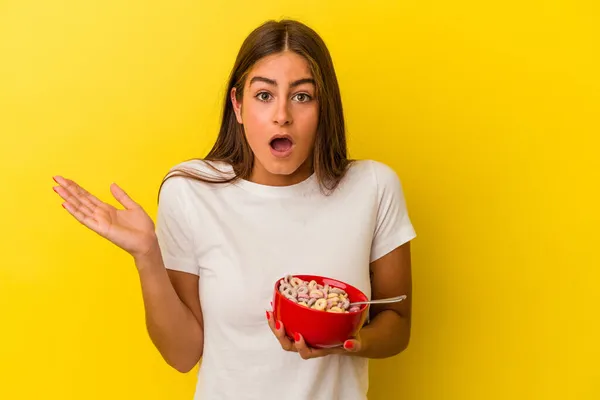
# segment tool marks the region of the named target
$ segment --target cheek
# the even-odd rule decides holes
[[[318,115],[318,109],[307,109],[303,110],[296,116],[295,121],[297,128],[298,132],[297,133],[307,140],[312,141],[316,135],[316,132],[318,125],[319,120]]]
[[[248,142],[253,143],[259,141],[264,141],[269,135],[268,127],[270,126],[270,121],[268,117],[268,113],[258,105],[250,103],[244,105],[242,109],[242,117],[244,128]]]

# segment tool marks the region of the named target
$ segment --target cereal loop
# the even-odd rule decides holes
[[[292,287],[296,288],[302,285],[303,285],[303,281],[301,279],[294,277],[292,278],[291,278],[290,282],[292,286]]]
[[[307,294],[309,292],[309,288],[306,286],[300,286],[297,288],[297,292],[300,296],[300,294]]]
[[[307,294],[298,294],[298,299],[304,301],[308,301],[309,297]]]
[[[317,310],[325,310],[327,305],[327,301],[325,299],[321,298],[316,301],[312,308],[316,309]]]

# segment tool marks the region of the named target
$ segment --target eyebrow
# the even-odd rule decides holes
[[[276,81],[275,80],[260,76],[256,76],[251,79],[250,84],[251,85],[256,82],[263,82],[272,85],[276,86],[278,85]],[[292,88],[306,83],[310,83],[314,85],[316,85],[314,79],[310,78],[304,78],[291,82],[289,86]]]

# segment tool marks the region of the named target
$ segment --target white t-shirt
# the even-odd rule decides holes
[[[286,274],[312,274],[328,276],[347,282],[371,297],[369,264],[416,236],[408,214],[400,181],[393,170],[380,162],[365,160],[354,163],[337,189],[328,196],[322,195],[315,175],[298,184],[282,187],[266,186],[243,180],[230,184],[208,184],[180,177],[169,178],[162,188],[157,218],[157,232],[166,268],[199,275],[199,292],[203,312],[205,340],[195,396],[196,400],[240,399],[275,400],[366,400],[368,385],[368,359],[338,354],[304,361],[297,353],[284,351],[268,326],[264,310],[270,310],[274,282]],[[179,165],[217,176],[213,170],[200,161],[187,161]],[[224,164],[213,164],[226,173],[231,173],[232,168]]]

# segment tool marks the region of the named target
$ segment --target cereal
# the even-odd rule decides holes
[[[327,306],[327,303],[325,299],[321,298],[322,299],[318,299],[312,307],[313,309],[320,310],[325,310]]]
[[[344,290],[336,287],[331,287],[328,285],[319,285],[316,281],[312,280],[308,282],[296,277],[288,276],[280,280],[278,290],[283,296],[300,305],[309,308],[328,312],[341,313],[346,313],[359,311],[360,306],[350,306],[348,295]]]

